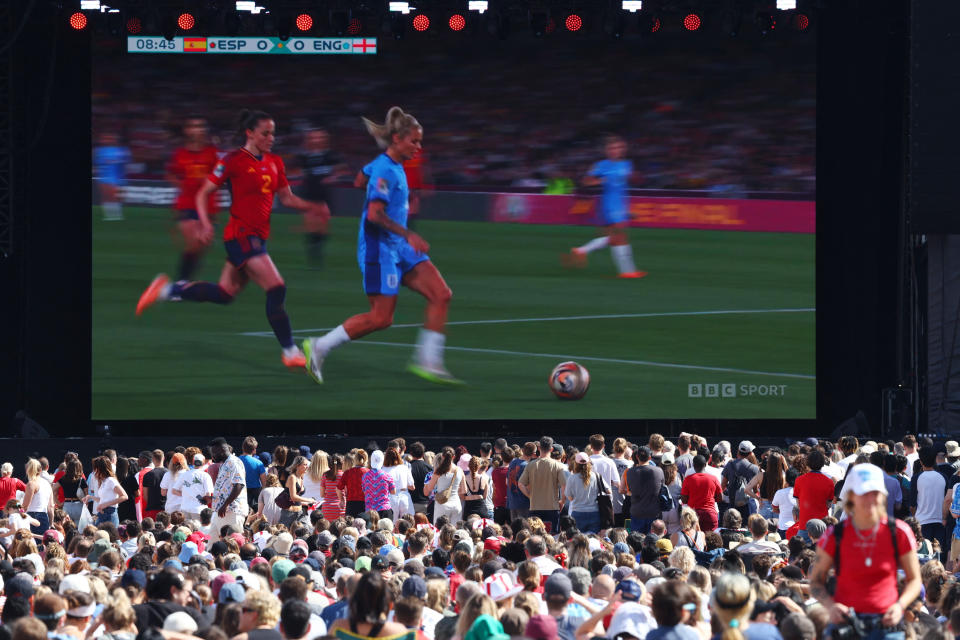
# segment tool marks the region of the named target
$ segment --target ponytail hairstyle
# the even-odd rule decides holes
[[[363,123],[370,134],[376,141],[379,148],[386,149],[392,144],[394,135],[406,136],[410,132],[416,129],[422,132],[422,127],[412,115],[404,112],[399,106],[389,108],[384,124],[375,123],[366,118],[362,118]]]
[[[246,131],[256,129],[257,125],[263,120],[273,120],[272,116],[263,111],[247,109],[242,109],[239,113],[237,120],[237,126],[239,135],[245,139],[246,135]]]
[[[743,574],[727,572],[717,579],[710,602],[710,607],[715,617],[719,619],[723,629],[721,640],[744,640],[744,635],[741,628],[748,619],[753,609],[756,597],[748,578]]]
[[[435,472],[436,475],[440,476],[444,475],[450,471],[453,465],[453,460],[455,453],[452,447],[446,446],[440,451],[441,459]]]
[[[344,463],[343,457],[339,454],[334,454],[329,457],[329,468],[325,474],[325,476],[328,480],[333,481],[337,480],[337,475],[338,471],[342,470]]]

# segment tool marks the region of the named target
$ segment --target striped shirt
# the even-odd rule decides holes
[[[344,510],[341,506],[337,491],[338,482],[343,475],[343,471],[339,471],[335,480],[331,481],[324,475],[321,482],[323,493],[323,503],[321,510],[323,517],[331,522],[344,515]]]
[[[363,476],[362,484],[365,500],[365,509],[378,511],[390,509],[389,494],[395,490],[395,483],[390,474],[385,473],[378,469],[370,469]]]

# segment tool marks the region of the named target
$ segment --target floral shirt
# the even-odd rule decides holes
[[[235,484],[240,484],[244,486],[238,497],[234,499],[232,503],[227,506],[228,511],[244,516],[248,513],[246,484],[245,479],[245,470],[243,464],[237,456],[231,454],[220,466],[214,486],[212,507],[215,511],[219,510],[230,495]]]

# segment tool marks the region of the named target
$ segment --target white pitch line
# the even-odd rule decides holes
[[[565,360],[577,360],[656,367],[678,369],[703,370],[716,372],[731,373],[811,380],[815,380],[815,376],[805,374],[759,371],[733,368],[656,362],[652,361],[619,359],[587,356],[577,356],[566,354],[557,354],[513,351],[496,349],[460,347],[454,346],[444,346],[445,350],[529,357],[540,357]],[[413,348],[414,344],[363,340],[359,340],[353,344],[361,344]]]
[[[816,308],[784,308],[779,309],[714,310],[677,312],[662,312],[627,314],[590,315],[551,317],[477,320],[457,321],[447,322],[447,325],[474,325],[542,322],[608,319],[640,318],[688,316],[698,316],[775,313],[797,313],[814,312]],[[335,327],[300,329],[293,332],[298,335],[311,334],[333,330]],[[254,337],[274,337],[273,331],[253,331],[240,333],[239,335]],[[423,323],[413,323],[409,324],[393,324],[390,328],[411,328],[420,327]]]

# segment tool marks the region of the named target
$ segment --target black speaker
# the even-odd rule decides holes
[[[26,438],[50,438],[49,433],[37,422],[28,416],[25,411],[21,410],[16,413],[12,423],[12,427],[13,437]]]
[[[846,435],[852,436],[869,435],[870,431],[869,425],[864,413],[862,410],[858,410],[855,416],[844,421],[831,433],[830,439],[835,441]]]

